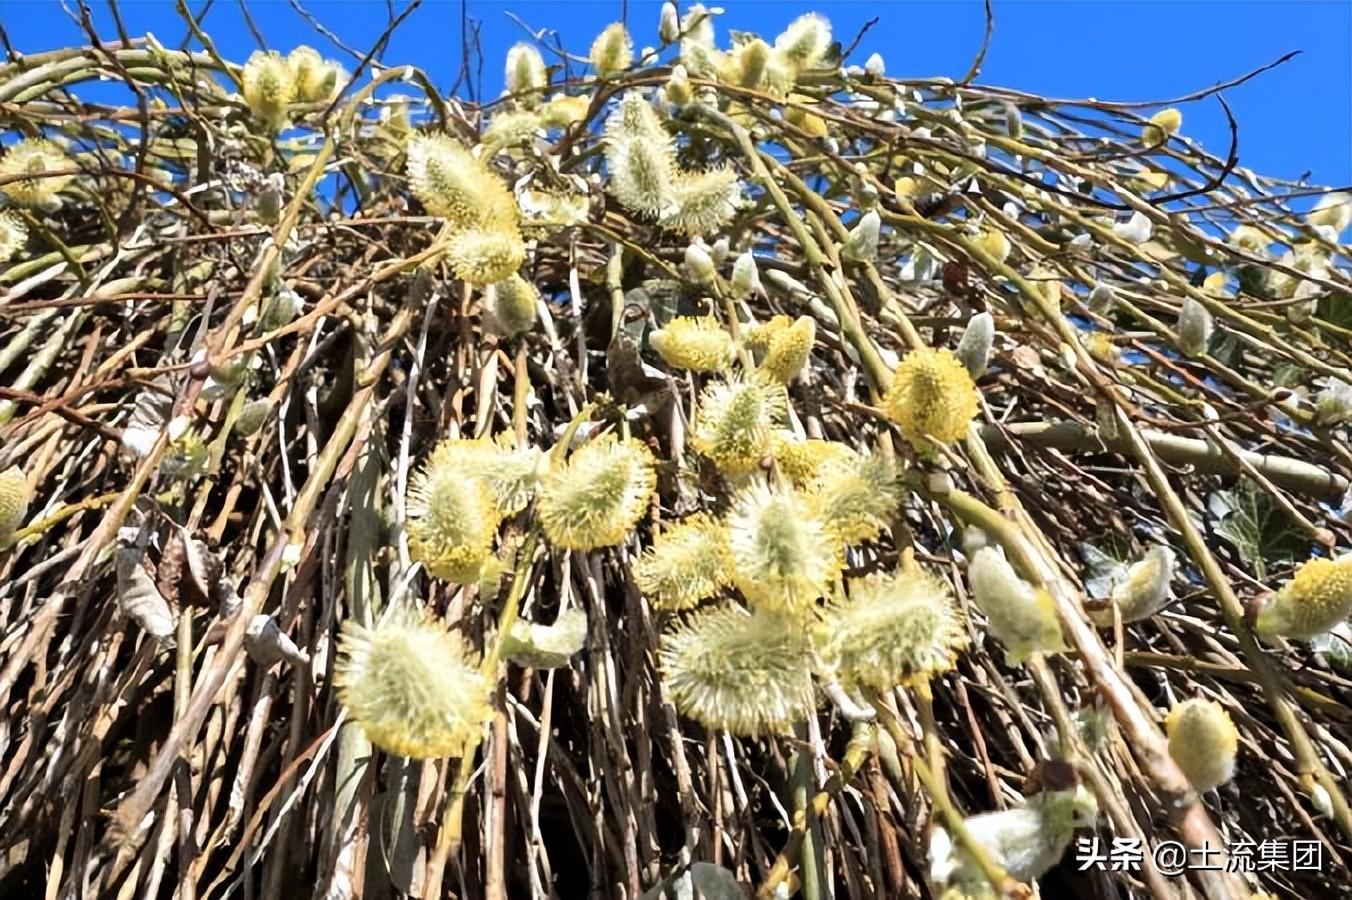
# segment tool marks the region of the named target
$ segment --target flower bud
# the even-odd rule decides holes
[[[753,252],[747,251],[739,256],[734,263],[730,285],[732,296],[736,299],[745,299],[763,292],[758,270]]]
[[[12,466],[0,473],[0,548],[6,547],[11,541],[15,532],[22,526],[28,507],[30,495],[25,474],[18,466]]]
[[[1191,296],[1184,300],[1180,313],[1178,327],[1179,349],[1186,355],[1192,357],[1204,355],[1214,330],[1214,320],[1210,312],[1198,301]]]
[[[1142,132],[1142,143],[1147,147],[1156,147],[1166,142],[1169,136],[1177,132],[1182,122],[1182,114],[1178,109],[1171,107],[1158,112],[1151,117]]]
[[[708,250],[703,244],[693,242],[687,246],[684,256],[684,266],[687,276],[694,282],[700,284],[712,283],[716,273],[714,262]]]
[[[525,42],[519,42],[509,49],[506,59],[504,79],[507,93],[515,96],[517,102],[525,106],[533,106],[539,101],[539,93],[549,84],[549,75],[541,54],[533,45]]]
[[[973,379],[978,379],[985,373],[993,346],[995,331],[993,316],[988,312],[982,312],[973,316],[969,321],[961,337],[956,351],[956,355]]]
[[[661,40],[666,44],[674,43],[679,39],[681,30],[677,5],[673,0],[667,0],[663,3],[660,14],[658,34]]]
[[[871,210],[861,216],[849,233],[842,249],[842,254],[848,258],[862,262],[870,262],[876,259],[880,235],[881,220],[877,210]]]
[[[1174,706],[1166,717],[1165,724],[1170,755],[1197,791],[1207,791],[1223,785],[1233,778],[1238,746],[1238,733],[1229,715],[1218,702],[1193,698]]]

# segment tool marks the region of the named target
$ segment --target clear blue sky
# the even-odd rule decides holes
[[[1230,79],[1296,49],[1303,53],[1280,68],[1225,93],[1240,125],[1241,164],[1266,174],[1294,178],[1310,170],[1312,182],[1335,186],[1352,185],[1352,0],[994,0],[997,27],[980,81],[1054,96],[1128,100],[1167,99]],[[774,35],[796,15],[813,9],[828,14],[844,44],[873,16],[880,20],[861,41],[853,61],[860,63],[874,50],[884,53],[890,75],[962,77],[980,41],[984,20],[980,0],[869,0],[865,2],[714,0],[728,10],[718,23],[721,44],[730,28]],[[569,51],[584,55],[597,31],[621,16],[621,0],[467,0],[468,15],[481,22],[482,89],[490,98],[500,92],[505,49],[528,34],[508,16],[509,11],[534,28],[554,28]],[[384,57],[390,64],[411,62],[425,69],[444,90],[454,82],[461,58],[461,3],[456,0],[428,0],[399,30]],[[0,20],[16,48],[29,53],[81,40],[79,28],[54,0],[1,0]],[[301,0],[304,7],[350,45],[365,53],[384,27],[388,10],[385,0]],[[303,41],[351,66],[354,60],[317,35],[285,0],[251,0],[248,10],[271,46],[284,51]],[[179,45],[185,30],[169,0],[122,0],[121,8],[128,30],[135,35],[152,32],[165,44]],[[242,59],[256,46],[237,0],[214,0],[204,22],[225,56]],[[1185,108],[1185,132],[1222,157],[1227,147],[1226,119],[1213,98]],[[658,2],[629,0],[628,22],[638,47],[657,43]],[[101,0],[93,0],[99,33],[114,38],[111,16]],[[203,0],[189,0],[194,11],[202,9]]]

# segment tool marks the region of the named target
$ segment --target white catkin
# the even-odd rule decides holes
[[[1210,341],[1214,328],[1214,321],[1210,312],[1195,298],[1189,297],[1183,303],[1179,318],[1178,331],[1180,350],[1188,356],[1198,356],[1204,354]]]
[[[981,377],[986,371],[993,345],[995,330],[993,316],[988,312],[981,312],[972,317],[965,328],[955,353],[974,379]]]

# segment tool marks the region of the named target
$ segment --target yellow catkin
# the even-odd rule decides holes
[[[0,191],[13,203],[20,206],[38,207],[54,203],[59,194],[74,178],[74,174],[48,175],[43,173],[73,170],[75,164],[55,142],[40,138],[28,138],[11,145],[0,159],[0,180],[6,180],[0,187]],[[17,176],[29,176],[10,181]]]
[[[590,62],[600,76],[605,77],[619,73],[629,68],[633,61],[633,45],[629,33],[622,23],[616,22],[606,27],[598,36],[593,43],[590,50]]]
[[[28,233],[26,225],[16,214],[4,210],[0,215],[0,262],[4,262],[12,258],[22,250],[27,240]]]
[[[801,316],[787,327],[778,330],[769,337],[765,354],[758,370],[779,383],[786,384],[792,382],[805,367],[815,340],[816,330],[815,320],[808,316]]]
[[[25,475],[18,466],[12,466],[0,473],[0,548],[9,544],[14,534],[22,525],[26,516],[29,502],[29,491]]]
[[[1011,244],[1007,236],[999,230],[989,230],[983,232],[974,239],[974,245],[999,263],[1005,262],[1011,251]]]
[[[712,460],[726,476],[744,475],[758,468],[771,450],[771,436],[787,415],[787,395],[783,386],[756,376],[745,378],[733,375],[725,381],[708,384],[700,395],[690,438],[693,449]]]
[[[790,124],[802,130],[814,138],[823,138],[829,136],[829,128],[825,120],[808,108],[816,103],[816,99],[808,95],[798,94],[789,94],[784,109],[784,118]]]
[[[343,624],[334,676],[339,698],[351,718],[374,745],[390,753],[411,758],[458,757],[475,738],[491,715],[490,682],[478,669],[478,657],[439,620],[400,610],[387,616],[371,629],[349,620]]]
[[[664,530],[634,566],[633,573],[636,586],[660,608],[679,611],[693,607],[715,596],[730,583],[731,565],[726,526],[704,513],[698,513]]]
[[[802,624],[771,612],[748,613],[737,606],[699,611],[664,634],[658,658],[665,690],[680,713],[709,727],[744,736],[787,733],[814,712],[814,694],[808,667],[810,648]]]
[[[549,541],[561,549],[588,550],[619,544],[631,532],[647,508],[655,487],[656,479],[652,454],[645,445],[635,439],[619,440],[612,435],[605,435],[574,451],[564,464],[553,466],[541,481],[537,510],[540,522]]]
[[[798,615],[810,608],[817,599],[829,593],[840,564],[840,557],[827,525],[817,513],[807,496],[790,488],[772,489],[758,483],[742,492],[736,498],[727,520],[734,584],[753,607],[786,612]]]
[[[296,83],[292,69],[285,58],[275,51],[256,51],[247,60],[241,74],[242,92],[246,104],[257,119],[272,131],[278,130],[286,124],[289,105],[297,99]]]
[[[1307,639],[1328,631],[1352,614],[1352,555],[1336,560],[1319,558],[1310,560],[1300,566],[1292,578],[1258,613],[1255,628],[1258,633],[1266,637],[1279,635],[1299,639]]]
[[[1189,779],[1194,788],[1200,791],[1210,790],[1228,782],[1233,777],[1238,747],[1238,733],[1229,715],[1218,702],[1200,699],[1189,699],[1170,709],[1165,721],[1170,756]]]
[[[408,531],[410,555],[436,577],[459,584],[476,583],[481,566],[490,558],[502,515],[489,484],[464,465],[471,457],[455,452],[454,445],[443,445],[436,450],[426,465],[410,478],[407,496]]]
[[[651,346],[669,366],[703,372],[721,371],[727,369],[733,361],[735,349],[731,335],[711,316],[697,317],[676,317],[650,335]]]
[[[970,424],[980,410],[978,393],[970,374],[953,353],[946,349],[921,348],[908,353],[897,367],[891,386],[883,399],[882,407],[885,414],[898,425],[903,435],[914,444],[924,441],[927,436],[945,444],[956,442],[966,436]]]
[[[1160,111],[1152,116],[1142,130],[1142,143],[1148,147],[1155,147],[1162,144],[1172,135],[1178,131],[1182,123],[1182,113],[1178,109],[1171,107]]]
[[[845,683],[868,686],[884,691],[918,680],[926,680],[952,669],[958,652],[967,646],[968,640],[962,616],[945,581],[914,566],[892,574],[875,573],[850,584],[848,601],[829,607],[820,630],[824,638],[823,656]]]

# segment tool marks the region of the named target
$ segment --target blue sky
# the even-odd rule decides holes
[[[980,81],[1053,96],[1130,100],[1168,99],[1233,78],[1296,49],[1301,56],[1225,94],[1240,124],[1240,163],[1263,173],[1295,179],[1309,170],[1312,182],[1335,186],[1352,185],[1352,0],[994,0],[997,26]],[[861,63],[874,50],[884,53],[890,75],[962,77],[981,39],[983,18],[980,0],[869,0],[865,2],[722,0],[727,13],[719,18],[720,43],[730,28],[774,35],[797,14],[813,9],[828,14],[844,44],[875,15],[880,20],[863,38],[853,60]],[[502,60],[509,45],[529,35],[508,13],[534,28],[554,28],[569,51],[584,55],[597,31],[621,16],[621,0],[467,0],[468,15],[481,22],[482,89],[490,98],[500,91]],[[444,90],[454,83],[461,59],[461,3],[456,0],[429,0],[399,29],[384,57],[387,62],[419,64]],[[55,0],[6,0],[0,20],[16,48],[30,53],[82,40],[80,30]],[[305,8],[351,46],[365,53],[384,27],[387,13],[385,0],[300,0]],[[306,42],[352,66],[353,59],[317,35],[285,0],[251,0],[247,9],[271,46],[284,51]],[[121,12],[131,34],[153,33],[166,44],[179,45],[185,30],[169,0],[121,0]],[[225,56],[241,59],[257,46],[236,0],[215,0],[204,22]],[[1228,137],[1224,116],[1214,98],[1186,106],[1184,131],[1224,157]],[[637,46],[655,44],[659,2],[629,0],[628,22]],[[92,0],[101,35],[116,36],[105,4]]]

